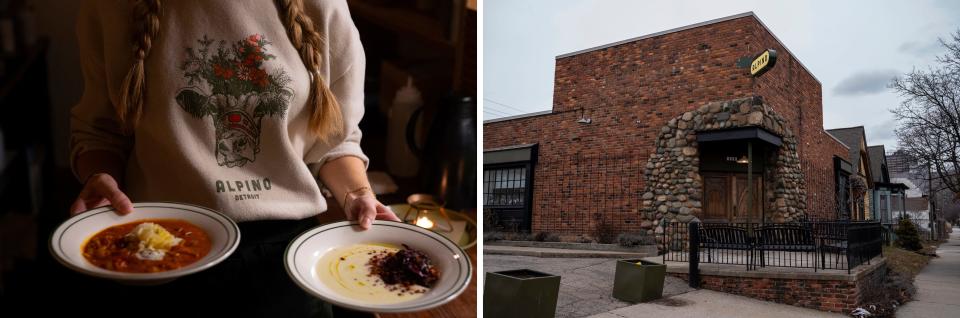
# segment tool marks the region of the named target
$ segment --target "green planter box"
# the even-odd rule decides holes
[[[495,272],[487,272],[485,276],[483,304],[485,317],[522,317],[527,318],[554,317],[555,313],[561,277],[550,274],[525,269]]]
[[[666,271],[666,265],[637,259],[632,259],[628,260],[619,260],[616,266],[615,279],[613,293],[614,298],[633,303],[644,302],[661,298],[664,284],[664,278]]]

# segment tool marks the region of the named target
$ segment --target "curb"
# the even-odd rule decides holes
[[[500,248],[496,246],[485,246],[482,252],[486,255],[503,255],[526,256],[545,258],[642,258],[651,256],[650,254],[642,253],[619,252],[609,251],[564,250],[558,249],[552,249],[548,250],[542,249],[526,249]]]

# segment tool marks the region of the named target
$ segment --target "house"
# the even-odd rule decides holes
[[[930,208],[930,204],[927,196],[920,197],[906,198],[905,214],[914,222],[920,230],[930,231],[929,212]]]
[[[906,209],[906,199],[924,196],[922,192],[910,179],[904,178],[897,178],[895,177],[890,180],[896,184],[901,184],[903,188],[899,190],[901,191],[893,192],[891,202],[894,220],[905,215]]]
[[[889,168],[892,182],[902,183],[906,186],[903,192],[904,202],[903,206],[906,213],[920,229],[931,231],[931,217],[935,218],[932,223],[940,223],[934,227],[933,237],[945,237],[948,227],[940,215],[931,216],[930,210],[933,206],[930,201],[931,193],[931,185],[927,179],[931,172],[929,166],[923,164],[921,160],[910,155],[904,151],[898,150],[888,155]],[[945,195],[949,195],[947,191],[933,191],[933,197],[943,198]]]
[[[838,206],[838,219],[865,220],[874,219],[872,204],[872,200],[875,179],[871,168],[870,157],[868,152],[865,131],[863,126],[833,129],[827,130],[827,132],[849,147],[848,157],[853,169],[850,175],[839,180],[837,196],[845,204]]]
[[[563,235],[597,235],[630,231],[656,232],[662,222],[711,221],[781,222],[809,218],[837,218],[837,182],[843,173],[838,162],[848,162],[850,148],[823,130],[821,83],[754,13],[747,12],[557,56],[552,110],[484,121],[484,159],[483,205],[504,226],[522,231],[557,233]],[[774,52],[776,63],[760,76],[750,76],[751,60],[765,52]]]
[[[889,173],[885,149],[883,145],[867,146],[867,151],[869,155],[871,172],[874,182],[874,188],[871,196],[872,200],[871,205],[873,207],[872,214],[875,220],[880,220],[882,224],[892,224],[896,222],[895,217],[900,210],[895,208],[904,206],[893,201],[903,199],[902,195],[909,188],[905,184],[892,181]]]

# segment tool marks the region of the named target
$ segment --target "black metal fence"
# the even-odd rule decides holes
[[[688,262],[696,258],[701,263],[744,265],[748,271],[761,267],[792,267],[801,268],[850,270],[882,254],[883,230],[879,222],[823,221],[806,221],[776,224],[746,223],[697,223],[693,226],[679,222],[662,224],[661,249],[665,261],[675,261]],[[693,246],[689,242],[699,242]]]

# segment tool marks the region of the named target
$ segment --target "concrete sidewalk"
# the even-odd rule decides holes
[[[917,288],[917,293],[914,300],[901,307],[896,313],[897,317],[921,317],[925,318],[948,317],[960,317],[960,228],[955,228],[948,241],[939,246],[936,253],[940,256],[931,260],[930,264],[923,269],[914,280]]]
[[[591,316],[591,318],[621,318],[644,317],[708,318],[749,317],[832,317],[837,318],[846,316],[834,313],[823,312],[815,310],[770,302],[725,293],[702,289],[666,298],[651,302],[634,305]]]
[[[612,297],[613,281],[617,259],[593,258],[542,258],[512,255],[496,255],[484,254],[484,266],[483,271],[488,272],[521,269],[526,268],[561,276],[561,280],[556,311],[556,318],[578,318],[611,311],[622,307],[631,306],[632,304],[618,300]],[[663,292],[665,297],[684,293],[692,290],[685,281],[667,275]]]
[[[684,280],[670,276],[665,277],[664,298],[650,303],[632,304],[620,301],[612,297],[613,281],[617,259],[591,258],[543,258],[513,255],[496,255],[484,254],[484,272],[491,272],[526,268],[561,276],[561,283],[555,317],[562,318],[594,317],[603,318],[642,317],[693,317],[698,318],[717,317],[844,317],[843,315],[827,313],[805,308],[763,301],[745,297],[707,290],[692,290]]]

